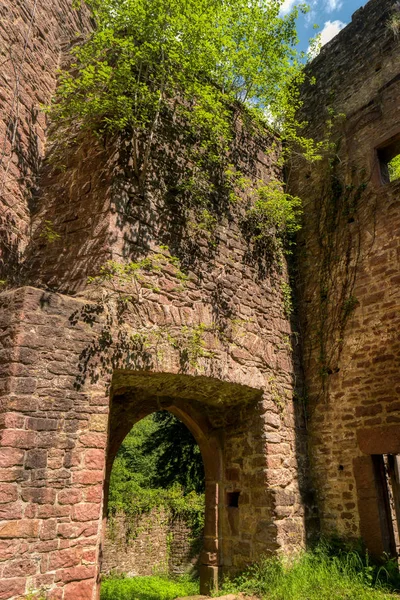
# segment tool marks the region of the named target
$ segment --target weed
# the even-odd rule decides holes
[[[264,559],[252,566],[233,581],[226,581],[219,593],[221,594],[242,592],[246,594],[254,594],[265,600],[389,600],[397,597],[390,592],[388,584],[391,578],[392,588],[400,582],[397,568],[397,583],[393,574],[393,561],[389,561],[381,568],[370,563],[368,555],[354,550],[350,551],[338,550],[326,544],[322,543],[315,551],[305,552],[291,560],[277,557]]]

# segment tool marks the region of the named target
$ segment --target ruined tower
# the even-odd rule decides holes
[[[129,147],[123,140],[107,145],[92,139],[68,139],[60,161],[49,143],[42,105],[48,103],[56,87],[56,71],[74,40],[91,29],[90,15],[62,0],[19,1],[5,5],[0,34],[10,51],[4,59],[0,105],[2,111],[1,250],[3,288],[1,302],[0,598],[10,600],[43,587],[54,600],[94,600],[98,597],[102,531],[108,476],[118,446],[135,421],[159,409],[170,410],[188,426],[200,446],[206,471],[206,522],[201,574],[204,591],[223,572],[233,573],[265,554],[304,548],[318,512],[322,532],[363,538],[374,554],[393,547],[393,519],[388,509],[384,464],[400,455],[399,354],[399,181],[386,183],[382,172],[399,136],[400,42],[388,25],[395,3],[388,0],[371,0],[310,65],[317,82],[303,89],[304,109],[312,136],[331,136],[333,154],[312,166],[296,162],[288,184],[304,200],[304,225],[297,248],[299,320],[287,312],[288,270],[284,260],[279,268],[258,257],[242,226],[241,213],[222,208],[211,230],[197,230],[179,213],[166,172],[160,170],[152,193],[139,198],[129,171]],[[256,140],[239,137],[237,159],[251,179],[281,176],[274,137],[262,142],[275,150],[265,153]],[[123,264],[141,270],[142,277],[127,295]],[[112,270],[113,286],[104,285]],[[173,148],[166,158],[173,164]]]

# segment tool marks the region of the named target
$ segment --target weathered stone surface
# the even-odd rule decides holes
[[[304,86],[303,97],[310,133],[322,138],[325,132],[329,106],[332,115],[344,114],[345,118],[333,118],[332,138],[336,145],[336,157],[330,169],[326,159],[315,165],[300,165],[291,181],[292,190],[305,198],[304,222],[298,256],[305,373],[309,400],[309,439],[314,485],[317,493],[322,532],[356,538],[362,535],[369,548],[377,548],[376,539],[368,540],[369,532],[376,531],[374,520],[378,510],[362,511],[354,460],[365,455],[399,453],[399,380],[400,350],[398,333],[400,326],[400,289],[397,278],[400,266],[400,180],[384,184],[381,176],[377,148],[399,134],[400,62],[399,41],[387,25],[395,6],[391,0],[371,0],[356,12],[351,23],[321,51],[310,67],[311,74],[316,78],[316,86]]]
[[[0,268],[1,278],[11,279],[16,273],[19,262],[30,235],[30,220],[41,162],[44,156],[47,123],[41,107],[49,103],[55,88],[61,50],[65,51],[78,32],[88,31],[92,27],[86,10],[74,11],[63,2],[35,2],[31,0],[17,0],[1,4],[2,16],[0,23],[0,37],[3,49],[7,49],[3,57],[0,79],[2,92],[0,98],[0,135],[2,151],[0,170]]]
[[[139,576],[151,575],[155,572],[160,573],[168,573],[172,575],[182,574],[191,570],[197,565],[199,558],[199,549],[201,540],[193,540],[193,533],[183,517],[177,518],[163,509],[153,509],[150,513],[144,514],[137,518],[127,516],[122,513],[116,515],[107,526],[103,551],[102,572],[107,574],[111,572],[118,573],[124,573],[130,576]]]
[[[59,50],[66,50],[76,31],[90,30],[88,17],[59,0],[33,11],[34,1],[7,4],[0,37],[24,63],[24,83],[19,94],[18,149],[6,137],[6,180],[0,179],[2,210],[0,229],[8,227],[1,258],[11,274],[22,257],[27,286],[0,293],[0,599],[14,600],[33,587],[46,589],[53,600],[93,600],[97,587],[104,504],[112,461],[124,436],[135,422],[158,409],[170,410],[186,424],[199,443],[206,470],[206,523],[201,571],[204,589],[217,579],[220,569],[233,574],[264,553],[289,552],[305,544],[314,507],[306,476],[308,469],[301,384],[299,345],[285,314],[282,285],[288,282],[287,268],[277,269],[259,261],[242,229],[242,211],[220,213],[211,244],[205,235],[192,240],[169,198],[164,169],[155,169],[156,188],[144,197],[139,196],[124,159],[124,144],[105,147],[87,138],[69,152],[63,173],[46,163],[37,179],[45,138],[45,119],[36,106],[47,102],[54,90]],[[304,226],[299,248],[301,334],[309,405],[309,445],[322,532],[367,537],[372,530],[374,548],[380,548],[379,530],[364,521],[378,512],[374,493],[372,455],[397,452],[400,437],[399,380],[399,181],[383,186],[378,170],[376,149],[398,132],[399,43],[386,26],[393,1],[371,0],[310,66],[318,84],[303,89],[309,132],[322,137],[329,106],[348,115],[345,122],[334,121],[333,136],[339,141],[335,180],[327,181],[328,161],[292,168],[291,188],[305,199]],[[178,285],[170,263],[150,275],[152,283],[130,307],[98,302],[110,292],[94,290],[86,282],[110,258],[120,262],[137,261],[167,245],[181,260],[188,277],[185,287]],[[263,154],[250,139],[240,139],[236,158],[249,177],[270,179],[282,176],[273,153]],[[202,351],[191,361],[179,345],[163,340],[156,347],[138,343],[157,330],[179,340],[184,330],[205,327]],[[0,96],[0,106],[7,114],[0,127],[12,134],[14,75],[10,65],[3,66],[5,96]],[[48,220],[60,237],[51,244],[40,233]],[[351,200],[328,222],[343,189]],[[239,494],[238,506],[229,506],[231,494]],[[35,191],[35,211],[31,216],[32,199],[27,189]]]

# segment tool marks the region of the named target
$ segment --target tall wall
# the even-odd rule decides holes
[[[30,229],[29,241],[20,226],[24,286],[1,293],[1,358],[0,517],[0,599],[10,600],[43,587],[51,600],[95,600],[98,596],[108,479],[112,462],[121,440],[138,419],[163,408],[179,416],[193,433],[201,449],[206,471],[205,536],[200,568],[203,591],[223,571],[233,573],[265,553],[290,552],[306,543],[304,488],[306,467],[303,407],[295,395],[300,382],[297,339],[286,311],[287,266],[253,242],[245,225],[246,198],[231,204],[223,191],[214,198],[212,228],[199,227],[177,192],[182,155],[174,131],[162,131],[152,167],[151,188],[144,194],[138,193],[130,164],[129,141],[122,138],[112,143],[66,136],[60,153],[56,144],[48,147],[38,176],[34,211],[20,210]],[[262,151],[275,141],[270,135],[263,140],[249,138],[239,128],[232,159],[253,181],[282,177],[276,153]],[[88,282],[111,259],[120,265],[139,262],[145,258],[157,261],[154,269],[140,271],[141,280],[121,281],[118,277]],[[21,206],[25,187],[20,180],[13,190],[15,205]],[[54,40],[53,19],[42,15],[39,22],[50,28],[44,39]],[[60,5],[60,20],[70,25],[69,3]],[[56,45],[47,68],[54,86]],[[29,60],[36,68],[47,52]],[[175,257],[186,275],[183,281]],[[25,14],[21,4],[14,8]]]
[[[16,0],[12,2],[3,2],[1,8],[0,31],[1,46],[0,101],[0,279],[10,278],[15,274],[23,252],[29,240],[31,215],[34,210],[38,191],[38,176],[42,160],[45,154],[47,121],[43,107],[49,104],[56,86],[57,70],[62,55],[79,33],[90,31],[91,25],[89,17],[85,10],[73,10],[69,0]]]
[[[306,85],[303,91],[304,113],[309,123],[307,132],[321,140],[326,135],[334,145],[323,160],[312,165],[300,164],[291,180],[291,188],[304,199],[304,225],[298,249],[300,307],[304,348],[303,354],[308,395],[309,441],[314,483],[318,497],[322,531],[356,538],[361,535],[371,551],[379,556],[385,548],[379,523],[380,504],[375,491],[372,455],[400,452],[400,395],[399,378],[400,356],[399,330],[400,326],[400,181],[383,184],[377,150],[400,133],[400,42],[388,24],[397,4],[390,0],[372,0],[356,12],[351,23],[325,47],[311,65],[308,73],[316,78],[316,85]],[[328,120],[333,125],[329,134]]]

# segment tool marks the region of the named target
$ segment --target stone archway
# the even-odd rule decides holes
[[[279,409],[265,391],[256,371],[241,371],[220,359],[202,374],[182,374],[169,354],[158,371],[138,370],[133,359],[126,361],[126,368],[109,370],[118,360],[97,353],[103,323],[88,323],[78,317],[88,305],[80,300],[42,292],[31,287],[2,295],[3,305],[12,308],[9,331],[16,338],[11,359],[20,361],[24,371],[14,370],[14,362],[10,363],[0,451],[1,474],[4,479],[0,527],[0,544],[3,556],[0,590],[4,598],[16,599],[30,590],[45,589],[51,600],[94,600],[99,594],[99,556],[107,456],[110,464],[123,438],[136,420],[160,409],[170,410],[183,420],[195,436],[201,449],[207,473],[207,539],[203,558],[202,582],[213,582],[220,571],[233,575],[264,554],[301,546],[304,535],[303,510],[296,480],[296,434],[294,406],[287,402],[285,413],[280,416]]]
[[[208,378],[166,373],[142,372],[119,372],[114,374],[112,385],[107,454],[105,474],[103,518],[103,535],[105,529],[109,480],[114,459],[123,440],[134,424],[149,414],[161,410],[168,410],[181,420],[193,435],[200,448],[205,472],[205,523],[203,549],[200,559],[200,583],[201,593],[205,594],[217,587],[219,574],[223,566],[222,540],[224,536],[224,516],[230,521],[231,517],[225,509],[225,482],[224,439],[225,429],[220,424],[227,406],[253,404],[260,395],[260,391],[247,387]]]

